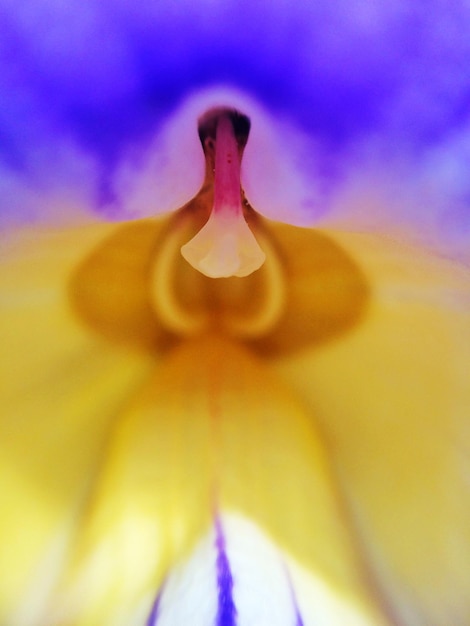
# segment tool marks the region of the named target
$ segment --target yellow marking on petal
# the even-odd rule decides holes
[[[349,501],[352,517],[360,534],[363,548],[372,562],[372,572],[382,593],[393,603],[398,618],[418,623],[467,625],[470,609],[470,284],[468,268],[423,250],[375,234],[337,233],[332,236],[358,263],[371,286],[372,295],[365,319],[348,335],[319,349],[307,349],[270,362],[281,376],[286,379],[316,414]]]

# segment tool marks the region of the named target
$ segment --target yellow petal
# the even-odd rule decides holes
[[[69,301],[68,286],[70,278],[79,263],[101,239],[116,226],[93,225],[66,229],[25,229],[11,233],[3,245],[0,269],[0,407],[0,529],[3,540],[0,546],[0,565],[4,573],[0,578],[0,622],[5,623],[28,623],[28,615],[38,618],[40,608],[60,571],[66,552],[67,540],[77,520],[77,515],[94,473],[109,426],[117,409],[133,391],[147,371],[148,359],[108,343],[87,329],[76,315]],[[15,618],[11,615],[14,605],[19,608]]]
[[[363,319],[340,339],[321,346],[305,345],[304,349],[278,359],[275,368],[297,391],[317,417],[347,497],[363,548],[367,553],[382,593],[392,598],[397,616],[407,624],[466,626],[470,612],[470,475],[469,452],[470,429],[470,285],[468,269],[444,258],[374,235],[337,233],[334,238],[356,261],[369,282],[371,294]],[[283,245],[289,245],[287,233]]]
[[[101,478],[93,494],[77,545],[73,568],[67,580],[57,616],[75,615],[69,622],[84,625],[124,623],[144,604],[148,608],[168,569],[188,554],[198,539],[209,529],[215,510],[238,512],[258,523],[277,545],[316,577],[344,602],[363,612],[365,623],[378,624],[366,586],[361,562],[349,535],[324,449],[314,425],[302,407],[277,379],[266,373],[264,365],[233,343],[215,336],[206,336],[183,343],[172,352],[143,390],[120,416],[104,459]]]

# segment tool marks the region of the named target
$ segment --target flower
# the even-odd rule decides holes
[[[26,56],[21,35],[62,10],[77,18],[78,32],[65,30],[69,44],[32,39],[39,84],[21,94],[34,101],[38,121],[28,131],[33,144],[25,150],[17,127],[5,177],[7,189],[20,189],[23,211],[39,201],[45,224],[19,225],[7,233],[1,262],[2,306],[1,528],[3,533],[0,611],[6,624],[59,624],[250,623],[465,624],[468,618],[469,509],[467,432],[468,428],[469,292],[462,233],[464,188],[459,172],[466,155],[457,108],[463,99],[458,72],[461,60],[444,44],[458,40],[462,6],[438,28],[420,11],[402,6],[345,17],[334,7],[298,8],[289,19],[281,2],[273,8],[276,18],[263,23],[261,9],[204,7],[216,16],[199,31],[188,26],[198,10],[171,13],[171,6],[129,8],[118,2],[100,9],[88,3],[79,11],[46,3],[6,14],[9,47]],[[440,45],[442,69],[429,87],[431,95],[450,83],[440,111],[418,107],[427,90],[393,89],[395,55],[381,47],[377,66],[368,61],[368,40],[346,72],[339,72],[337,42],[330,33],[316,49],[328,53],[321,63],[299,57],[308,51],[320,17],[353,39],[366,34],[374,43],[391,27],[392,42],[432,25],[423,47]],[[194,66],[172,78],[187,56],[167,42],[167,62],[152,58],[147,11],[161,24],[185,24],[192,51],[198,51],[211,78],[237,85],[198,91],[176,107],[178,97],[204,83]],[[238,36],[266,44],[282,24],[300,32],[298,46],[292,46],[290,29],[275,55],[287,65],[274,89],[255,84],[271,71],[251,47],[237,47],[233,66],[229,61]],[[241,153],[242,197],[228,178],[218,186],[217,154],[229,152],[235,167],[233,138]],[[350,94],[347,109],[319,96],[314,76],[329,77],[334,92]],[[109,34],[91,63],[82,28]],[[142,96],[152,94],[145,76],[169,68],[153,107]],[[409,209],[424,193],[431,216],[390,214],[399,203]],[[376,118],[366,120],[350,105],[359,94]],[[43,91],[59,96],[45,116],[38,105]],[[60,164],[60,184],[52,182],[45,156]],[[60,218],[44,208],[44,197],[68,209]],[[102,194],[94,215],[82,211],[98,188]],[[164,120],[154,142],[149,140],[149,118]],[[424,114],[410,137],[403,130],[418,110]],[[180,211],[162,219],[144,217],[185,205]],[[89,61],[69,79],[70,60]],[[389,194],[401,176],[402,188],[394,205]],[[361,91],[358,70],[365,65],[369,82]],[[8,101],[16,111],[22,99],[10,88]],[[122,112],[109,113],[116,94],[121,94]],[[194,44],[200,35],[213,43],[201,52]],[[244,16],[245,31],[234,28],[233,16]],[[297,228],[310,217],[322,228]],[[426,134],[440,120],[436,139]],[[59,61],[50,65],[50,51],[59,52]],[[453,110],[453,133],[444,123]],[[45,173],[42,192],[34,178]],[[151,57],[136,65],[142,49]],[[98,128],[108,115],[107,132]],[[127,48],[121,34],[133,37]],[[224,63],[210,65],[222,53]],[[384,68],[393,72],[380,82]],[[4,79],[14,82],[14,69]]]

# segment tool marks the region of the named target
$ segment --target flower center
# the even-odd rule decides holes
[[[249,119],[237,112],[226,109],[216,109],[208,112],[200,121],[199,131],[206,159],[206,182],[201,192],[172,218],[158,245],[152,266],[151,281],[151,303],[158,318],[169,332],[179,335],[192,335],[216,328],[227,334],[248,338],[263,336],[274,328],[284,310],[286,289],[283,268],[274,245],[260,218],[245,200],[240,181],[240,162],[249,131]]]
[[[277,223],[261,218],[249,204],[240,185],[240,162],[251,124],[246,116],[229,109],[210,110],[199,122],[199,132],[206,159],[206,179],[200,192],[186,205],[172,215],[163,218],[142,220],[119,225],[89,226],[92,232],[103,238],[76,268],[69,281],[68,295],[72,308],[82,322],[114,341],[124,342],[154,352],[171,347],[183,337],[211,332],[239,339],[256,351],[268,355],[290,352],[327,341],[349,329],[361,320],[369,297],[368,282],[347,252],[330,237],[320,232]]]
[[[286,287],[282,264],[268,234],[264,232],[252,209],[245,209],[252,228],[265,251],[263,255],[264,263],[258,272],[250,273],[241,280],[238,273],[214,280],[208,277],[208,272],[200,272],[200,267],[184,262],[180,254],[181,242],[188,238],[198,227],[200,216],[190,203],[179,215],[169,227],[162,240],[154,259],[151,280],[151,301],[158,318],[167,330],[178,335],[192,335],[216,328],[227,334],[248,338],[263,336],[272,330],[284,312]],[[224,254],[217,259],[214,248],[205,261],[221,263],[228,259]],[[242,214],[241,218],[249,235],[256,240]],[[223,236],[222,241],[215,241],[216,246],[227,241]],[[233,235],[233,246],[240,245]],[[240,254],[237,250],[235,258],[240,259]],[[193,241],[203,232],[199,231]],[[228,232],[225,237],[232,237]]]
[[[234,276],[246,277],[261,267],[266,257],[244,218],[241,199],[240,172],[241,155],[230,114],[224,113],[217,118],[216,129],[214,175],[214,205],[208,221],[198,233],[189,242],[182,246],[181,253],[191,266],[210,278],[217,278]]]

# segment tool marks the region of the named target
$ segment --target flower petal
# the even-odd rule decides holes
[[[342,340],[305,349],[278,359],[276,369],[294,388],[317,416],[342,484],[364,549],[367,553],[380,588],[392,601],[401,622],[416,625],[467,624],[470,611],[470,494],[469,483],[470,387],[468,383],[470,356],[470,290],[467,267],[382,236],[337,232],[333,238],[354,257],[370,284],[371,296],[366,315]]]
[[[293,396],[251,355],[227,340],[211,335],[184,342],[175,348],[135,400],[120,414],[103,463],[102,474],[93,494],[78,541],[73,567],[66,584],[60,617],[73,615],[81,626],[99,623],[126,623],[138,603],[150,601],[151,590],[159,588],[167,571],[177,560],[185,557],[210,525],[214,510],[240,512],[258,524],[280,548],[322,580],[323,584],[375,624],[373,606],[360,559],[350,538],[323,446],[312,422]]]
[[[78,520],[78,514],[96,469],[100,453],[116,409],[131,394],[148,367],[148,359],[103,341],[89,332],[72,312],[67,295],[68,280],[77,263],[110,230],[110,226],[93,225],[63,231],[32,229],[13,232],[4,243],[0,269],[1,304],[0,309],[0,401],[2,409],[0,423],[0,510],[0,530],[5,539],[0,546],[0,562],[5,575],[0,578],[0,620],[11,624],[36,623],[40,608],[60,572],[67,549],[67,542]],[[20,608],[14,620],[11,611],[14,604]]]

